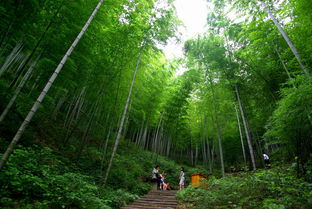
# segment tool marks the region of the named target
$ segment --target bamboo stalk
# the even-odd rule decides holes
[[[138,69],[141,61],[141,55],[142,57],[144,47],[146,42],[144,40],[140,48],[140,51],[135,69],[133,75],[132,81],[130,87],[127,99],[125,105],[123,113],[121,119],[119,128],[117,134],[113,150],[106,172],[103,183],[103,185],[105,185],[107,181],[108,177],[112,164],[112,163],[118,147],[122,132],[125,121],[126,116],[128,111],[128,107],[130,103],[131,96],[135,81],[137,72]]]
[[[88,27],[92,21],[103,2],[105,0],[100,0],[99,2],[86,23],[72,44],[69,48],[56,69],[50,78],[48,82],[39,96],[28,114],[18,130],[16,134],[12,140],[6,151],[3,155],[0,161],[0,169],[3,169],[2,168],[9,157],[13,151],[16,145],[20,139],[28,125],[31,120],[37,111],[39,107],[46,95],[53,83],[69,57],[78,43]]]

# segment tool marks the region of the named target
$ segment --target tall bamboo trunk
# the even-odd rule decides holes
[[[79,94],[80,95],[75,96],[69,106],[68,109],[64,122],[64,129],[67,129],[66,134],[63,141],[63,148],[65,149],[70,139],[70,138],[77,127],[78,127],[80,120],[76,120],[78,119],[81,112],[81,109],[78,108],[81,106],[80,103],[82,104],[84,103],[83,96],[85,93],[85,87],[83,87]]]
[[[258,159],[261,157],[262,160],[262,153],[264,153],[262,147],[260,145],[259,138],[259,134],[258,136],[257,132],[252,132],[252,135],[255,142],[256,147],[256,151],[259,153],[255,155],[258,156]],[[265,161],[261,160],[262,164],[264,167],[264,162]]]
[[[154,137],[153,153],[156,155],[156,161],[157,163],[158,155],[158,150],[160,145],[159,142],[160,144],[159,134],[160,128],[162,121],[162,114],[161,116],[158,123],[155,136]]]
[[[212,171],[214,163],[215,155],[215,147],[214,138],[212,138],[212,142],[211,155],[211,163],[210,170]]]
[[[31,96],[34,89],[36,89],[38,85],[38,83],[43,73],[42,70],[36,78],[32,86],[30,92],[29,90],[28,96]]]
[[[65,102],[68,96],[68,91],[66,91],[64,95],[60,98],[52,114],[52,116],[55,120],[56,118],[58,113],[61,108]]]
[[[160,125],[156,138],[156,157],[155,164],[157,164],[158,160],[158,156],[161,155],[163,148],[164,150],[163,145],[164,145],[162,139],[161,141],[162,137],[162,132],[163,130],[161,122],[160,121]]]
[[[274,49],[278,56],[280,61],[281,62],[284,69],[287,74],[288,78],[291,79],[292,79],[292,76],[291,76],[289,71],[287,67],[286,66],[286,65],[283,60],[276,46],[274,46]]]
[[[68,106],[66,115],[64,121],[63,126],[64,130],[68,125],[68,121],[73,111],[72,111],[74,107],[75,104],[74,104],[76,100],[76,104],[78,99],[79,101],[79,95],[74,94],[74,96],[72,100],[71,101]]]
[[[21,72],[21,70],[23,67],[26,61],[29,56],[22,54],[20,54],[22,55],[18,57],[15,62],[15,67],[13,63],[11,69],[12,67],[11,73],[14,74],[15,74],[15,78],[13,80],[16,80],[16,84],[15,82],[16,85],[20,79],[21,81],[23,77],[23,72]],[[14,81],[13,81],[10,83],[10,87],[12,85]],[[14,87],[16,86],[15,84]]]
[[[206,145],[204,140],[202,140],[202,150],[203,162],[203,166],[207,166],[207,156],[206,149]]]
[[[10,109],[14,103],[16,99],[21,91],[21,90],[24,86],[29,77],[32,73],[41,55],[41,53],[37,58],[31,65],[26,73],[22,79],[14,93],[14,94],[6,107],[2,113],[0,117],[0,123],[2,122]]]
[[[140,128],[138,132],[137,131],[137,135],[134,141],[134,142],[137,147],[141,139],[144,127],[144,122],[146,121],[142,120],[142,123]]]
[[[201,148],[202,158],[203,166],[205,166],[207,162],[206,155],[206,149],[204,140],[205,136],[204,127],[204,123],[203,119],[199,120],[201,121],[200,124],[200,134]]]
[[[207,147],[205,139],[203,142],[203,154],[202,152],[203,156],[203,166],[208,167],[209,162],[208,164],[207,153]]]
[[[285,40],[296,58],[299,64],[301,69],[309,80],[311,79],[309,71],[305,67],[301,60],[299,53],[295,47],[291,40],[281,25],[278,21],[273,14],[271,10],[266,4],[263,0],[259,0],[260,2],[267,12],[269,16],[274,23]]]
[[[141,147],[143,146],[143,139],[144,141],[143,137],[144,138],[145,131],[147,124],[145,124],[145,120],[143,120],[142,127],[141,126],[141,131],[137,144],[138,147],[142,146]]]
[[[148,147],[147,143],[148,145],[147,141],[148,129],[148,124],[146,124],[143,136],[141,137],[143,137],[142,140],[142,145],[143,149],[148,149],[147,145]]]
[[[252,142],[251,136],[250,134],[248,122],[246,118],[245,112],[243,106],[241,102],[239,91],[237,85],[235,85],[235,90],[237,98],[238,103],[240,108],[241,114],[243,121],[244,126],[245,128],[245,132],[247,139],[250,155],[252,163],[253,170],[256,170],[256,165],[255,160],[253,147]]]
[[[2,52],[4,52],[4,50],[6,47],[8,41],[5,41],[5,38],[6,40],[8,36],[9,38],[9,34],[12,28],[13,24],[12,22],[11,22],[5,31],[6,31],[4,35],[1,37],[0,42],[0,49],[2,49],[0,52],[0,56],[2,56]],[[3,34],[2,30],[1,33],[2,34]]]
[[[102,170],[104,162],[104,159],[106,155],[107,151],[107,149],[109,141],[111,134],[111,132],[113,128],[113,124],[115,120],[117,117],[116,110],[118,98],[120,90],[121,78],[121,70],[119,70],[119,75],[117,91],[115,95],[113,109],[112,111],[109,111],[109,115],[108,118],[111,117],[110,123],[108,131],[108,134],[106,135],[105,144],[103,150],[102,158],[101,163],[101,170]]]
[[[196,166],[197,165],[198,157],[198,146],[196,143],[195,150],[195,160],[194,165]]]
[[[168,139],[168,144],[166,152],[166,156],[169,157],[170,153],[172,140],[171,136],[169,136]]]
[[[3,65],[1,66],[0,71],[0,78],[2,74],[15,62],[22,53],[23,47],[23,46],[22,42],[18,42],[14,48],[13,48],[11,52],[7,57]]]
[[[112,164],[112,163],[118,147],[125,120],[128,110],[128,105],[129,107],[132,92],[135,81],[136,75],[141,61],[141,57],[143,52],[143,49],[145,45],[145,41],[144,40],[141,46],[140,51],[135,69],[133,75],[132,81],[130,87],[128,95],[124,108],[123,115],[122,115],[119,127],[116,138],[112,153],[105,176],[103,183],[103,185],[105,185],[107,181],[108,177]]]
[[[239,115],[238,110],[235,104],[234,105],[234,106],[236,114],[238,126],[239,131],[240,135],[242,149],[245,165],[247,161],[246,160],[245,145],[244,147],[243,135],[241,127]]]
[[[54,14],[53,16],[46,27],[41,35],[37,41],[29,56],[27,58],[21,67],[21,74],[24,68],[25,68],[32,58],[40,45],[44,38],[47,33],[52,25],[53,22],[57,16],[59,12],[63,6],[65,4],[60,4],[60,5],[57,10]],[[11,84],[10,87],[12,87],[17,80],[16,78]],[[17,77],[18,79],[18,76]]]
[[[90,117],[86,128],[82,138],[81,140],[82,140],[81,144],[76,155],[76,161],[78,161],[80,159],[81,155],[86,147],[88,142],[90,131],[92,128],[94,116],[96,115],[98,107],[96,103],[95,108],[96,109],[92,112]]]
[[[210,87],[211,86],[212,95],[214,110],[215,116],[215,120],[217,127],[218,140],[219,150],[220,157],[221,171],[223,178],[225,175],[224,161],[223,156],[222,139],[222,135],[220,126],[219,121],[217,110],[216,104],[217,105],[215,97],[214,87],[213,86],[212,80],[209,76]]]
[[[3,155],[0,161],[0,169],[2,168],[9,157],[13,151],[15,147],[25,130],[34,115],[35,114],[46,95],[56,78],[66,62],[68,58],[71,54],[81,38],[92,21],[103,2],[105,0],[100,0],[99,2],[86,23],[66,53],[50,78],[48,82],[39,96],[30,111],[21,125],[19,129],[8,147],[6,151]]]
[[[210,149],[209,139],[207,137],[206,141],[207,139],[207,153],[208,157],[209,171],[211,175],[212,172],[212,154],[210,153],[212,153]]]

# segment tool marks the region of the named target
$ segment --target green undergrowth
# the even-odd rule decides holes
[[[296,208],[305,209],[312,208],[312,184],[298,178],[292,167],[282,167],[268,170],[262,170],[252,173],[241,173],[235,176],[231,175],[218,179],[212,176],[209,180],[202,183],[200,188],[193,188],[189,187],[184,190],[179,192],[178,195],[181,205],[183,205],[187,208],[196,208],[200,209],[209,208],[261,208],[273,209]]]
[[[67,157],[53,149],[37,145],[30,147],[24,147],[20,146],[16,149],[4,168],[0,173],[0,208],[79,208],[98,209],[119,208],[137,199],[151,189],[151,185],[148,181],[151,177],[153,167],[155,163],[159,164],[162,170],[166,172],[168,180],[176,187],[178,183],[178,175],[180,166],[172,161],[135,147],[134,145],[122,142],[120,146],[111,171],[107,184],[103,186],[104,173],[100,171],[99,163],[102,157],[101,153],[90,156],[85,155],[77,162],[67,156]]]

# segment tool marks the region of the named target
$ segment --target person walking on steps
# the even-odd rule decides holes
[[[180,177],[179,186],[180,190],[184,189],[184,183],[185,177],[184,168],[182,167],[180,168],[180,172],[179,179]]]

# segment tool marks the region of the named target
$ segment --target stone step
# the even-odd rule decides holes
[[[126,206],[121,208],[122,209],[175,209],[172,207],[149,207],[143,206],[144,207],[139,206],[141,207],[133,206]]]
[[[144,196],[140,198],[142,199],[157,200],[159,199],[164,200],[176,200],[177,198],[175,196],[169,197],[156,196],[152,196],[148,195],[149,196]]]
[[[145,208],[175,208],[178,206],[176,205],[147,205],[133,204],[135,205],[130,205],[126,207],[130,207]]]
[[[138,203],[136,202],[134,203],[123,207],[169,207],[174,208],[178,205],[177,203],[173,204],[163,204],[149,203],[143,204],[145,203]]]
[[[156,204],[152,203],[144,203],[146,204],[142,203],[135,203],[129,206],[138,206],[142,207],[140,206],[149,207],[171,207],[175,208],[177,205],[177,203],[173,204],[162,204],[156,203],[158,204],[154,203]]]
[[[122,209],[172,209],[176,207],[177,205],[177,200],[175,194],[176,196],[177,191],[173,190],[168,190],[170,191],[150,191],[149,193],[142,197],[138,200],[134,202],[130,205],[122,207]]]
[[[155,195],[146,195],[141,197],[142,198],[152,198],[153,199],[157,198],[160,199],[158,198],[163,199],[176,199],[176,196],[169,196]]]
[[[163,193],[171,194],[175,194],[179,191],[175,190],[168,190],[164,191],[161,190],[157,191],[151,191],[148,193],[156,193],[165,194]]]
[[[156,199],[150,199],[142,198],[136,201],[152,202],[156,201],[157,202],[171,202],[169,203],[174,202],[174,203],[178,201],[175,199],[158,199],[154,200]]]
[[[173,209],[176,207],[166,206],[136,206],[138,205],[134,206],[131,205],[123,207],[120,209],[143,209],[141,208],[148,209]]]
[[[136,204],[143,205],[177,205],[177,202],[170,202],[158,201],[148,202],[139,200],[135,202],[131,205],[138,205]]]
[[[149,193],[146,195],[150,195],[163,196],[174,196],[177,194],[175,193]]]
[[[165,194],[155,193],[149,193],[145,195],[161,196],[164,197],[168,196],[166,197],[173,197],[177,195],[175,194],[168,194],[170,193],[167,194],[163,193]]]

